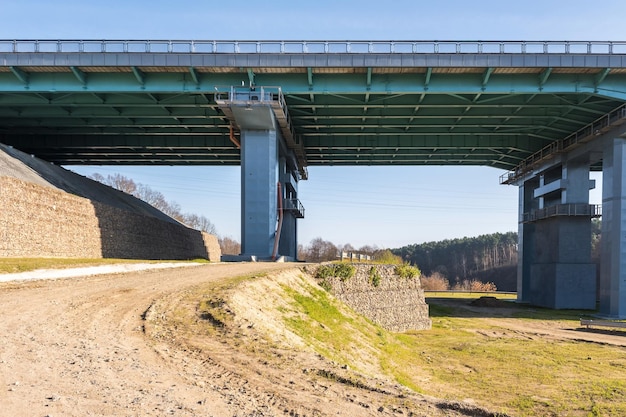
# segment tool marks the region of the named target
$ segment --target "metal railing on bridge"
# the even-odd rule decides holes
[[[345,260],[349,260],[351,262],[359,262],[368,261],[372,260],[372,259],[371,255],[354,252],[348,251],[340,251],[337,256],[341,261]]]
[[[534,210],[523,214],[523,222],[528,223],[553,217],[569,216],[594,218],[602,216],[602,209],[601,205],[586,204],[582,203],[578,204],[570,203],[572,204],[560,204]]]
[[[596,137],[601,135],[609,130],[626,122],[626,103],[616,109],[564,138],[553,142],[531,155],[520,163],[515,169],[500,176],[500,184],[513,184],[544,162],[562,152],[566,152],[592,140]]]
[[[0,53],[184,53],[277,54],[293,53],[298,54],[336,53],[347,54],[395,53],[426,54],[610,54],[626,54],[626,42],[600,41],[440,41],[353,41],[293,40],[289,41],[271,40],[259,41],[211,40],[34,40],[5,39],[0,41]]]

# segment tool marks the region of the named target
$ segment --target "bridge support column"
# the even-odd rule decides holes
[[[530,290],[531,278],[530,273],[534,250],[535,230],[535,224],[524,222],[524,215],[534,210],[538,209],[538,200],[533,198],[534,189],[538,188],[539,183],[538,178],[533,178],[523,183],[519,188],[519,205],[518,210],[519,214],[518,237],[518,265],[517,298],[519,302],[530,303]]]
[[[517,299],[531,304],[556,309],[596,309],[596,277],[595,266],[591,261],[591,218],[594,213],[589,206],[589,190],[593,185],[589,179],[589,163],[579,161],[568,161],[564,165],[546,170],[537,178],[526,182],[520,190],[520,208],[525,211],[520,217],[520,238],[521,258],[519,259],[518,288],[521,292]],[[535,187],[530,197],[530,190]]]
[[[238,260],[257,259],[262,260],[297,259],[297,226],[296,219],[304,217],[304,210],[297,197],[297,184],[300,178],[306,179],[306,161],[301,143],[297,143],[289,119],[282,91],[277,87],[230,87],[225,91],[216,93],[215,100],[226,117],[231,123],[231,142],[238,143],[234,135],[237,129],[240,133],[241,165],[241,256],[222,257],[223,260]]]
[[[278,154],[278,139],[276,130],[241,130],[241,233],[242,237],[241,248],[243,256],[255,256],[259,258],[270,258],[272,254],[278,217],[277,210]]]
[[[600,313],[606,316],[614,318],[626,318],[626,140],[622,139],[608,140],[603,152],[602,226],[600,288]]]

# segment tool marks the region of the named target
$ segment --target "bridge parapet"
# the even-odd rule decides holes
[[[55,40],[7,40],[0,40],[0,53],[167,53],[172,54],[183,53],[214,54],[218,53],[239,54],[317,54],[321,53],[354,54],[604,54],[626,54],[626,42],[600,41],[339,41],[300,41],[296,40],[286,41],[275,40],[259,41],[213,40],[83,40],[79,39]]]

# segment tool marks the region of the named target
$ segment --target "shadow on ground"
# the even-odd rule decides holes
[[[516,318],[546,320],[577,320],[581,318],[593,318],[597,311],[591,310],[555,310],[518,303],[514,300],[502,299],[495,297],[484,297],[478,296],[474,298],[461,298],[427,297],[426,302],[430,308],[430,318],[443,317],[484,318]]]

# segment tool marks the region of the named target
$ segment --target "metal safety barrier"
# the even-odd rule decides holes
[[[291,41],[269,40],[261,41],[207,40],[34,40],[5,39],[0,41],[0,53],[159,53],[174,54],[178,53],[278,54],[327,54],[331,53],[348,54],[505,54],[626,54],[626,42],[602,41],[351,41],[295,40]]]
[[[599,118],[582,128],[562,139],[552,142],[543,148],[531,155],[520,163],[515,169],[500,176],[500,184],[513,184],[537,167],[540,163],[545,161],[561,152],[565,152],[590,141],[606,132],[612,128],[626,122],[626,103],[611,112]]]
[[[523,222],[525,223],[532,222],[549,218],[554,217],[566,216],[585,217],[593,218],[602,216],[602,209],[601,205],[597,205],[580,203],[577,204],[573,203],[570,204],[560,204],[551,206],[541,209],[533,210],[530,212],[523,214]]]
[[[284,202],[284,210],[287,211],[294,213],[295,217],[300,218],[304,218],[305,212],[304,206],[301,203],[298,198],[293,198],[295,199],[285,199]]]

